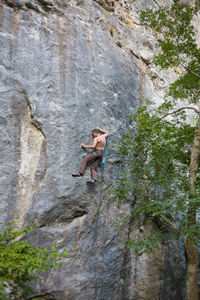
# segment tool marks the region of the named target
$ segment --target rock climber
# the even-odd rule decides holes
[[[78,172],[72,174],[72,176],[77,177],[81,177],[84,173],[88,162],[94,160],[94,161],[91,166],[91,180],[88,180],[87,183],[93,183],[97,182],[97,174],[96,170],[99,163],[102,161],[104,153],[104,149],[106,142],[106,138],[108,137],[109,133],[105,130],[103,130],[98,127],[96,129],[92,130],[93,144],[91,145],[86,145],[82,143],[81,146],[84,148],[94,149],[94,151],[90,154],[83,158],[81,165],[81,166]]]

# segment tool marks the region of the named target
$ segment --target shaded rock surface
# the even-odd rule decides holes
[[[159,104],[170,82],[177,78],[175,71],[161,71],[150,64],[150,59],[157,50],[157,43],[150,30],[139,23],[139,12],[147,7],[158,7],[158,1],[138,1],[82,0],[78,1],[50,0],[5,0],[0,3],[1,34],[0,53],[0,72],[1,76],[0,95],[0,119],[1,177],[0,181],[1,201],[0,222],[5,225],[19,214],[18,227],[36,223],[39,227],[30,237],[31,241],[45,247],[55,243],[61,251],[66,248],[69,252],[69,257],[64,260],[63,268],[56,270],[52,270],[43,277],[42,281],[35,289],[35,297],[39,299],[81,300],[97,298],[90,247],[92,243],[95,229],[101,185],[101,170],[98,168],[98,183],[93,187],[86,186],[86,180],[90,178],[89,168],[84,176],[76,179],[70,175],[79,168],[82,156],[85,152],[80,146],[81,142],[88,144],[92,143],[91,130],[96,127],[108,127],[111,142],[120,140],[128,128],[128,117],[131,111],[144,104],[144,100],[154,98]],[[100,297],[107,300],[116,299],[183,299],[184,289],[173,291],[171,282],[166,289],[165,276],[161,268],[168,265],[179,270],[180,264],[180,249],[172,244],[170,250],[163,249],[164,255],[160,252],[138,258],[121,242],[127,238],[139,234],[137,230],[131,227],[126,229],[122,235],[118,233],[118,214],[129,216],[132,208],[129,203],[118,209],[117,203],[106,198],[110,186],[114,184],[119,170],[119,161],[111,147],[109,160],[106,164],[102,203],[94,251],[94,256]],[[159,1],[159,5],[172,3],[172,1]]]

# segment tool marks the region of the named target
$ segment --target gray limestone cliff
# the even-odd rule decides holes
[[[119,141],[128,128],[128,117],[131,111],[144,104],[145,99],[154,99],[160,103],[170,82],[177,78],[175,70],[161,71],[150,64],[150,59],[157,50],[157,43],[149,29],[140,24],[139,15],[141,10],[147,7],[157,7],[162,4],[167,5],[173,1],[139,0],[126,1],[122,0],[3,0],[0,4],[0,74],[1,78],[0,91],[0,175],[1,210],[0,221],[4,226],[18,215],[20,217],[17,223],[18,228],[32,224],[37,224],[38,228],[30,238],[33,242],[42,246],[49,246],[53,243],[61,250],[66,249],[70,252],[61,269],[52,269],[35,288],[35,298],[40,299],[80,300],[97,299],[90,247],[93,239],[98,209],[101,185],[101,168],[98,169],[98,183],[93,187],[87,186],[86,182],[90,177],[89,167],[83,178],[72,178],[71,173],[77,170],[85,150],[80,147],[81,142],[88,144],[92,142],[91,130],[98,126],[103,128],[107,126],[110,133],[109,142]],[[109,189],[115,182],[119,168],[119,161],[111,147],[110,157],[105,167],[105,175],[103,187],[103,197],[94,251],[94,255],[100,299],[113,300],[124,300],[183,299],[184,289],[180,286],[173,289],[175,275],[182,272],[184,264],[181,254],[181,246],[172,243],[154,254],[138,257],[124,246],[123,239],[140,234],[130,226],[122,235],[117,231],[119,214],[129,216],[132,209],[128,203],[119,209],[116,202],[108,200],[107,196]],[[152,225],[140,230],[153,230],[156,224]]]

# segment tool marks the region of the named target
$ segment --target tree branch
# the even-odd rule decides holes
[[[195,108],[191,107],[183,107],[179,109],[170,113],[169,113],[158,119],[159,120],[166,118],[167,116],[175,114],[180,111],[186,109],[190,109],[194,110],[197,114],[200,114],[200,111]]]
[[[180,34],[176,40],[177,45],[176,48],[177,55],[177,59],[180,65],[186,70],[195,76],[199,78],[200,78],[200,75],[199,75],[193,71],[188,67],[184,65],[180,57],[179,48],[179,42]]]
[[[167,219],[166,217],[161,214],[159,215],[170,225],[172,225],[170,226],[174,229],[178,229],[178,227]]]
[[[191,70],[190,68],[186,66],[181,62],[180,58],[178,58],[178,60],[181,66],[187,70],[189,72],[199,78],[200,78],[200,75],[199,75]]]

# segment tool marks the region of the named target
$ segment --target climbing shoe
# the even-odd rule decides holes
[[[97,182],[96,180],[90,179],[92,180],[88,180],[87,183],[89,184],[93,184]]]
[[[75,177],[81,177],[82,175],[80,173],[76,172],[77,173],[73,173],[72,176]]]

